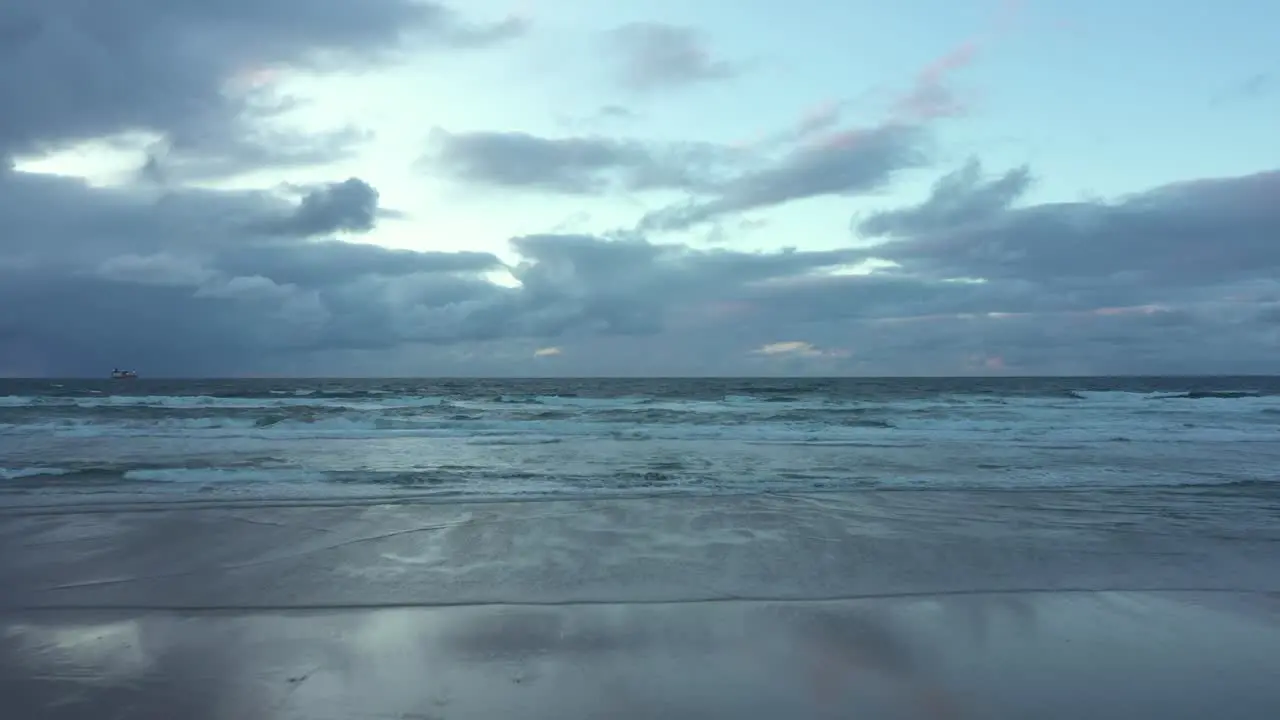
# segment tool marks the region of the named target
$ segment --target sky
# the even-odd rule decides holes
[[[1280,5],[1262,0],[918,0],[913,2],[472,0],[454,5],[418,0],[9,0],[0,6],[0,376],[101,376],[120,366],[147,377],[1238,374],[1280,372],[1280,47],[1273,41]]]

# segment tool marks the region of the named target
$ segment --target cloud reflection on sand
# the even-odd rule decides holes
[[[503,606],[332,612],[172,614],[34,613],[9,621],[0,637],[0,687],[16,717],[86,720],[105,716],[223,720],[435,718],[771,718],[865,717],[934,720],[945,718],[1049,718],[1212,717],[1262,720],[1279,697],[1265,668],[1280,644],[1280,625],[1172,596],[1100,593],[1079,595],[968,596],[958,608],[955,598],[829,602],[661,604],[523,607]],[[984,615],[987,631],[980,643],[967,618]],[[1203,666],[1210,649],[1214,652],[1212,675]]]

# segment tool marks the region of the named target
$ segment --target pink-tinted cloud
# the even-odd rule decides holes
[[[1005,35],[1011,33],[1021,17],[1025,0],[1002,0],[989,30],[976,38],[965,41],[929,64],[918,73],[911,88],[894,103],[893,116],[900,121],[921,122],[963,115],[968,111],[968,106],[949,85],[953,73],[972,65],[980,50]]]
[[[917,73],[910,89],[893,101],[889,116],[882,124],[921,123],[965,114],[969,108],[950,86],[953,73],[971,66],[982,48],[1011,31],[1022,14],[1025,0],[1002,0],[989,30],[975,38],[967,40],[931,62]],[[839,128],[847,102],[828,100],[806,109],[785,133],[732,143],[736,149],[752,149],[779,143],[802,143],[816,150],[849,148],[857,141],[860,131]]]
[[[967,107],[948,85],[951,74],[972,64],[978,53],[978,44],[974,41],[967,41],[929,64],[917,76],[911,89],[894,103],[893,114],[897,119],[910,122],[921,122],[962,115],[967,111]]]

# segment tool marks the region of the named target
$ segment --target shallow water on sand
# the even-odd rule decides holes
[[[99,717],[291,720],[661,718],[980,720],[1071,719],[1272,720],[1280,701],[1272,661],[1280,651],[1280,558],[1274,501],[1142,494],[989,493],[941,490],[916,493],[869,491],[824,494],[552,500],[541,502],[157,501],[4,508],[0,515],[0,693],[14,717],[83,720]]]

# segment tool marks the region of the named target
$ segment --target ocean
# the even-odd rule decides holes
[[[56,498],[96,499],[197,497],[239,499],[410,498],[425,501],[851,492],[856,491],[1075,491],[1192,490],[1200,492],[1271,492],[1280,472],[1280,378],[1220,377],[1212,378],[789,379],[347,380],[0,380],[0,495],[11,504]]]
[[[1280,378],[1233,378],[863,379],[0,381],[0,690],[18,717],[311,718],[822,718],[1273,719],[1280,697],[1273,674],[1280,630]]]

